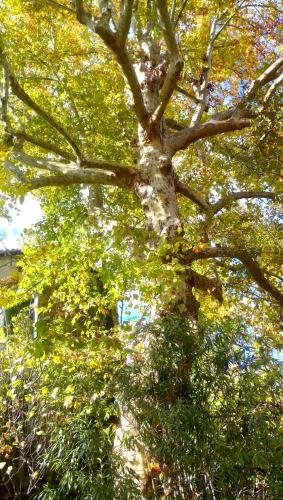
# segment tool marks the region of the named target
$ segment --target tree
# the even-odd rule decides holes
[[[85,206],[95,231],[90,239],[96,261],[104,260],[101,273],[113,302],[134,283],[149,303],[154,299],[161,314],[171,320],[175,314],[190,320],[192,330],[198,332],[209,317],[220,321],[221,315],[249,313],[249,323],[262,332],[269,322],[278,326],[278,310],[283,302],[283,295],[280,289],[280,218],[278,214],[280,191],[278,172],[280,157],[277,147],[280,133],[280,85],[283,75],[283,59],[278,48],[280,9],[276,1],[195,2],[191,1],[67,1],[6,0],[1,6],[1,65],[3,70],[2,129],[3,182],[6,196],[21,195],[28,190],[40,189],[40,196],[53,208],[58,195],[82,207],[85,192],[69,186],[88,186],[96,207],[93,217]],[[47,246],[48,257],[55,262],[60,257]],[[71,282],[70,269],[61,269],[62,275]],[[57,187],[49,193],[40,188]],[[103,246],[100,252],[96,240]]]

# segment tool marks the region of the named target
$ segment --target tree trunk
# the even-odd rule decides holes
[[[140,175],[136,182],[135,189],[147,218],[149,231],[154,233],[159,240],[165,239],[170,242],[174,242],[174,240],[182,231],[182,224],[180,219],[173,174],[172,160],[170,155],[166,150],[166,136],[157,139],[148,143],[143,144],[142,137],[144,136],[140,133],[141,139],[141,158],[139,164],[141,171]],[[194,283],[189,274],[185,272],[183,282],[175,293],[174,298],[170,307],[178,313],[185,314],[190,318],[195,327],[198,321],[199,304],[193,294],[193,287]]]
[[[143,132],[140,132],[140,165],[141,173],[135,184],[135,191],[144,210],[147,220],[149,232],[155,234],[157,240],[156,244],[163,240],[172,241],[181,233],[182,226],[180,219],[173,176],[172,161],[171,157],[163,145],[167,142],[157,137],[149,142],[143,140]],[[137,477],[137,484],[141,492],[141,498],[152,498],[153,492],[153,485],[152,472],[148,464],[155,458],[149,457],[144,446],[138,439],[137,425],[133,417],[125,410],[121,408],[120,424],[117,429],[114,446],[115,451],[125,462],[126,467],[133,472],[133,476]],[[193,283],[188,275],[184,270],[184,277],[179,288],[175,290],[171,303],[166,306],[164,314],[176,314],[190,319],[193,331],[198,332],[198,320],[199,304],[193,294]],[[132,443],[131,449],[125,445],[125,440]]]
[[[140,157],[139,162],[139,174],[136,178],[134,188],[142,206],[147,220],[147,228],[150,236],[157,246],[163,241],[174,242],[175,238],[182,233],[182,229],[174,181],[171,153],[167,144],[168,131],[163,117],[159,123],[154,125],[151,130],[147,123],[147,131],[140,123],[138,133]],[[114,445],[114,450],[124,461],[127,468],[133,471],[133,477],[137,478],[137,485],[141,493],[141,498],[155,498],[154,491],[153,473],[149,465],[155,458],[148,456],[145,446],[138,440],[138,427],[133,416],[125,409],[121,407],[120,424],[117,429]],[[159,92],[165,76],[167,63],[160,53],[160,49],[152,40],[145,43],[144,61],[136,67],[137,76],[140,83],[146,111],[150,114],[155,110],[159,102]],[[184,270],[184,278],[178,290],[175,290],[170,304],[166,304],[166,312],[159,315],[169,314],[185,316],[191,319],[193,330],[197,331],[199,305],[193,294],[193,284]],[[150,337],[146,343],[150,342]],[[127,442],[132,444],[127,446]]]
[[[141,147],[141,158],[139,164],[141,172],[135,184],[135,191],[140,200],[148,221],[148,229],[153,232],[158,237],[164,237],[170,239],[174,238],[180,225],[179,213],[174,184],[173,175],[172,163],[170,155],[163,150],[159,138],[154,141]]]

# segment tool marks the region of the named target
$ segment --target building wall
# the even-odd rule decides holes
[[[2,279],[4,283],[8,279],[13,277],[13,273],[17,272],[17,262],[21,254],[21,251],[17,250],[6,251],[0,250],[0,283]],[[5,350],[5,344],[3,341],[3,334],[7,335],[7,327],[8,327],[6,310],[2,307],[0,307],[0,337],[1,335],[0,344],[0,350]]]
[[[11,277],[12,273],[16,271],[17,269],[17,265],[18,255],[0,255],[0,280],[6,278]]]

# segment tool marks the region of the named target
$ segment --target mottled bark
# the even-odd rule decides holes
[[[154,232],[157,236],[169,238],[173,238],[176,234],[177,229],[180,225],[180,220],[178,206],[176,196],[171,158],[163,152],[159,144],[150,143],[142,148],[141,157],[139,164],[139,174],[136,178],[135,183],[135,191],[140,200],[148,221],[148,229]]]

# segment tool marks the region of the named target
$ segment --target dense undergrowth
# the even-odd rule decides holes
[[[280,476],[280,404],[280,365],[271,356],[267,339],[259,344],[243,326],[228,320],[223,326],[207,325],[200,336],[193,335],[185,319],[158,320],[133,332],[128,328],[109,331],[95,331],[87,337],[81,336],[75,338],[54,323],[53,328],[57,333],[51,337],[32,340],[21,327],[24,316],[20,313],[14,332],[1,355],[0,424],[1,431],[0,452],[0,494],[3,499],[23,498],[49,500],[74,498],[87,499],[141,498],[136,488],[134,476],[114,450],[115,430],[119,421],[119,408],[134,415],[137,434],[126,444],[133,447],[136,441],[143,442],[147,473],[144,479],[143,492],[145,498],[217,498],[281,498],[283,485]]]

